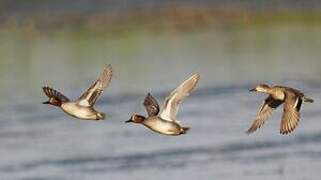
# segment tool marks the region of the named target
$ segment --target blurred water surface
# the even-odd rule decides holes
[[[175,31],[161,32],[152,32],[141,30],[117,34],[116,36],[81,32],[67,32],[42,34],[14,31],[0,32],[0,71],[1,75],[0,104],[0,152],[1,156],[0,167],[1,179],[12,180],[55,180],[156,179],[254,179],[319,179],[321,163],[321,123],[320,118],[321,58],[321,26],[301,23],[274,24],[270,26],[228,27],[210,27],[197,31],[179,33]],[[146,93],[152,92],[161,103],[166,94],[194,72],[199,72],[202,77],[198,88],[185,100],[179,113],[179,118],[184,124],[193,127],[188,134],[178,137],[168,137],[155,134],[140,125],[124,124],[132,112],[145,113],[142,102]],[[260,132],[248,136],[244,133],[250,125],[264,96],[248,93],[248,89],[258,82],[289,85],[302,90],[315,99],[315,103],[303,107],[302,120],[294,133],[288,136],[278,135],[278,129],[282,109],[278,110]],[[111,84],[98,102],[97,109],[107,113],[107,120],[96,122],[80,121],[65,115],[58,109],[40,104],[46,99],[40,87],[47,84],[62,92],[72,99],[80,95],[95,79],[101,71],[103,64],[110,64],[114,67],[114,76]]]

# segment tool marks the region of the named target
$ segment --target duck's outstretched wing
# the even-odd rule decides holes
[[[111,65],[106,65],[103,72],[97,80],[91,85],[89,89],[82,94],[78,99],[78,104],[82,106],[88,107],[92,107],[96,102],[96,101],[105,88],[107,87],[111,80],[112,76],[112,69]]]
[[[282,101],[277,100],[273,99],[273,97],[272,96],[268,96],[265,100],[259,111],[259,112],[251,126],[247,131],[247,132],[245,133],[250,134],[254,132],[261,127],[270,116],[277,107],[282,104]]]
[[[181,103],[184,98],[188,96],[190,92],[194,89],[200,78],[200,75],[196,73],[197,74],[192,75],[189,79],[185,80],[182,84],[170,93],[166,98],[162,106],[161,112],[160,113],[160,117],[165,120],[172,121],[176,121],[176,116],[179,108],[179,104]]]
[[[149,92],[145,98],[143,105],[144,105],[146,110],[148,114],[148,116],[154,116],[158,115],[159,111],[159,106],[156,99],[155,99]]]
[[[286,95],[285,98],[284,110],[280,126],[280,133],[283,134],[288,134],[294,131],[298,124],[300,119],[300,110],[303,102],[302,97],[296,95],[294,92],[290,91],[286,91],[285,94]]]
[[[65,96],[61,93],[55,90],[54,89],[47,86],[44,86],[43,89],[44,93],[50,98],[52,98],[59,102],[69,102],[70,100]]]

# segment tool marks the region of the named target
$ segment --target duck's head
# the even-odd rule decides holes
[[[63,103],[59,100],[55,98],[49,98],[49,100],[42,103],[43,104],[50,104],[51,105],[60,107],[62,104]]]
[[[134,114],[131,116],[129,120],[125,121],[125,123],[142,123],[146,118],[143,116],[136,113],[132,113]]]
[[[265,84],[258,84],[255,88],[251,89],[250,88],[250,92],[260,92],[267,93],[270,89],[271,87],[269,85]]]

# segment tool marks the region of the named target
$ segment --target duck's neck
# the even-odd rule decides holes
[[[272,92],[272,88],[266,88],[258,90],[258,92],[269,94],[270,94],[274,93]]]
[[[272,93],[272,88],[266,88],[264,92],[264,93],[268,94],[272,94],[273,92]]]

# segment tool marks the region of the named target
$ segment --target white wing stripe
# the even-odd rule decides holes
[[[172,108],[173,103],[172,102],[175,98],[177,95],[177,93],[175,93],[169,100],[167,103],[166,107],[162,112],[160,115],[162,119],[170,121],[174,121],[175,120],[171,119],[171,113],[173,106]]]
[[[195,74],[186,80],[179,86],[168,95],[165,100],[163,104],[162,109],[160,115],[161,118],[170,121],[177,121],[176,119],[176,115],[179,108],[179,106],[182,100],[190,94],[190,90],[191,92],[195,87],[200,77],[200,75],[199,74]]]

